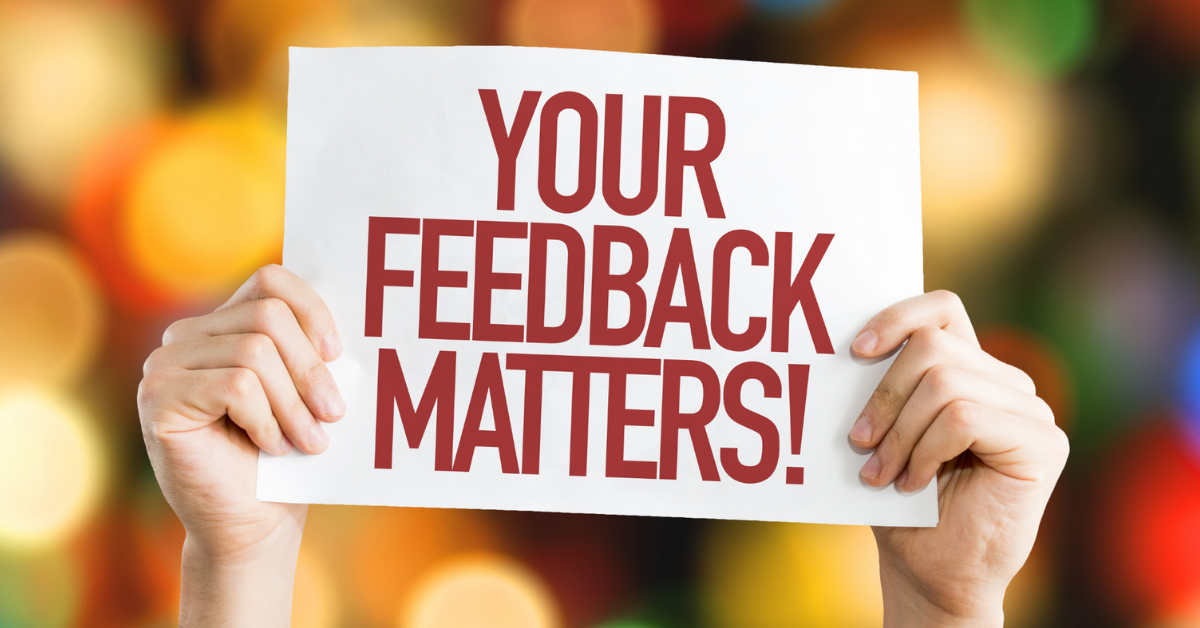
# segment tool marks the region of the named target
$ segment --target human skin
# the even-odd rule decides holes
[[[161,488],[187,531],[183,554],[180,626],[289,626],[296,562],[308,505],[260,502],[254,497],[258,451],[280,456],[293,448],[319,455],[329,444],[321,424],[339,420],[346,408],[324,363],[338,357],[342,346],[332,317],[320,297],[303,281],[274,264],[258,270],[229,301],[211,314],[175,322],[146,362],[138,400],[144,439]],[[886,626],[1002,626],[1004,589],[1029,555],[1047,500],[1067,458],[1068,442],[1025,374],[988,356],[980,348],[961,302],[951,293],[935,292],[900,302],[873,318],[855,340],[852,349],[864,358],[888,354],[907,341],[849,435],[857,446],[877,449],[863,468],[863,482],[912,492],[938,481],[940,524],[934,528],[876,528]]]

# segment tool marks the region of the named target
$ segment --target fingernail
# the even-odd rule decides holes
[[[340,417],[345,413],[346,409],[345,403],[337,390],[333,390],[326,395],[323,404],[323,412],[326,417]]]
[[[308,435],[310,448],[314,450],[322,450],[327,444],[329,439],[327,434],[319,422],[312,424]]]
[[[285,435],[281,437],[280,446],[280,455],[285,455],[291,452],[294,447],[293,443]]]
[[[342,345],[336,333],[330,333],[323,338],[321,342],[321,350],[326,360],[331,360],[339,355],[342,349]]]
[[[878,340],[876,334],[870,330],[866,330],[858,335],[852,344],[852,348],[857,354],[864,355],[870,354],[875,349]]]
[[[896,486],[902,490],[906,490],[906,483],[908,476],[907,469],[904,469],[897,478],[895,482]]]
[[[866,479],[873,480],[878,478],[881,470],[881,465],[877,458],[877,456],[873,454],[862,469],[861,473]]]
[[[851,439],[856,442],[865,443],[869,442],[872,434],[872,428],[866,415],[862,414],[856,421],[851,430],[849,435]]]

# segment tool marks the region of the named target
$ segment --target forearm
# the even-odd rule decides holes
[[[296,566],[301,534],[289,532],[264,544],[261,552],[237,560],[216,556],[189,536],[184,545],[179,626],[185,628],[219,626],[242,626],[289,627]]]
[[[891,565],[886,558],[881,557],[881,581],[884,612],[883,628],[1002,628],[1004,624],[1003,603],[1003,592],[973,596],[974,603],[959,608],[947,609],[931,601],[909,575]]]

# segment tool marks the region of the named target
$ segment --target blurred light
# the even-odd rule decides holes
[[[100,342],[104,316],[99,294],[80,258],[55,236],[29,231],[15,231],[0,235],[0,348],[0,387],[20,383],[61,384],[74,382],[90,365]]]
[[[478,555],[458,559],[444,564],[426,576],[413,593],[399,622],[400,628],[557,628],[559,622],[553,601],[542,584],[533,573],[509,559],[492,555]]]
[[[1048,620],[1053,616],[1055,600],[1059,591],[1057,585],[1056,573],[1052,568],[1043,539],[1047,525],[1044,519],[1037,540],[1025,563],[1010,583],[1005,592],[1003,604],[1006,625],[1015,626],[1044,626],[1053,624]]]
[[[612,609],[620,606],[626,596],[625,575],[618,565],[620,561],[620,553],[612,538],[600,528],[577,520],[560,522],[572,532],[563,536],[533,533],[529,538],[535,539],[535,545],[521,554],[524,561],[546,582],[559,605],[564,625],[575,626],[589,625],[612,615]],[[580,518],[587,515],[573,515]]]
[[[713,49],[721,46],[725,38],[742,24],[749,4],[746,0],[653,0],[657,8],[661,33],[659,48],[662,53],[689,56],[710,56]]]
[[[1177,368],[1181,366],[1186,342],[1200,316],[1193,262],[1179,240],[1140,216],[1099,220],[1092,216],[1084,226],[1070,231],[1070,237],[1056,239],[1051,260],[1041,260],[1030,278],[1036,287],[1033,297],[1036,324],[1067,357],[1077,389],[1077,421],[1072,427],[1072,445],[1078,452],[1116,436],[1132,422],[1144,419],[1143,407],[1177,397],[1180,382]]]
[[[223,91],[240,95],[249,94],[259,98],[282,116],[287,110],[288,46],[321,47],[373,46],[436,46],[466,43],[457,32],[457,25],[437,18],[438,10],[418,6],[419,2],[391,2],[387,0],[358,0],[354,2],[340,2],[333,0],[220,0],[207,9],[203,37],[207,61]],[[469,10],[461,10],[458,15],[471,15]]]
[[[293,591],[292,624],[293,628],[329,628],[342,625],[341,619],[340,602],[336,582],[325,565],[315,553],[302,548],[299,554]]]
[[[124,203],[121,235],[134,267],[157,288],[183,299],[203,300],[222,295],[247,277],[253,269],[277,257],[282,247],[285,145],[284,132],[256,109],[226,106],[201,111],[186,119],[168,139],[150,151],[129,182]]]
[[[922,192],[925,242],[928,268],[949,268],[971,260],[979,262],[1015,244],[1031,231],[1047,204],[1058,151],[1056,102],[1043,87],[1006,78],[952,50],[929,51],[915,64],[920,73],[921,153]]]
[[[964,0],[966,17],[971,31],[988,52],[1015,69],[1035,76],[1056,77],[1066,74],[1077,68],[1090,54],[1096,43],[1098,27],[1098,11],[1092,0]]]
[[[126,309],[144,313],[161,309],[172,304],[171,294],[155,286],[138,272],[130,259],[127,247],[112,244],[121,241],[121,219],[122,202],[132,174],[148,155],[171,136],[175,125],[165,120],[154,120],[145,124],[129,128],[111,137],[90,155],[83,166],[70,206],[67,225],[73,238],[87,254],[107,293]]]
[[[640,620],[626,619],[604,623],[596,628],[658,628],[660,627],[656,624]]]
[[[801,626],[808,628],[851,628],[881,625],[883,613],[876,544],[869,527],[748,522],[719,522],[713,526],[703,548],[703,596],[711,624],[717,628],[779,628]]]
[[[759,10],[769,14],[782,15],[804,15],[823,10],[832,4],[837,0],[751,0],[752,4]]]
[[[504,7],[501,19],[502,36],[505,43],[513,45],[559,48],[575,48],[645,53],[658,51],[661,33],[658,12],[651,0],[510,0]]]
[[[1185,115],[1184,126],[1185,153],[1186,165],[1185,176],[1190,183],[1193,202],[1193,212],[1200,213],[1200,84],[1193,89]]]
[[[1168,617],[1194,609],[1200,590],[1200,459],[1182,445],[1187,439],[1170,423],[1162,423],[1136,436],[1124,439],[1121,445],[1100,468],[1106,470],[1095,485],[1101,487],[1099,510],[1090,521],[1096,522],[1093,541],[1095,555],[1104,561],[1103,572],[1108,584],[1106,607],[1147,617]]]
[[[1038,395],[1049,405],[1055,416],[1055,421],[1063,430],[1069,430],[1074,408],[1074,392],[1065,360],[1057,350],[1045,340],[1024,329],[1012,326],[993,326],[982,331],[978,338],[983,350],[1001,361],[1024,371],[1033,379]]]
[[[0,156],[23,184],[42,198],[56,203],[66,199],[84,154],[106,134],[152,113],[163,99],[166,51],[144,17],[134,12],[133,3],[4,2],[0,4]]]
[[[7,628],[62,628],[75,623],[79,609],[80,577],[76,566],[69,555],[59,550],[21,557],[0,554],[0,626]]]
[[[409,595],[421,575],[448,557],[467,552],[486,552],[496,550],[498,543],[495,534],[479,513],[469,511],[410,508],[341,509],[326,506],[310,510],[305,539],[323,549],[323,555],[341,557],[340,580],[347,583],[346,590],[350,600],[346,607],[362,619],[357,623],[372,625],[393,625],[396,620],[397,605]]]
[[[889,21],[867,20],[864,26],[847,31],[835,29],[824,37],[829,50],[820,59],[827,64],[918,72],[919,77],[920,151],[926,287],[958,286],[976,271],[993,266],[1027,239],[1051,205],[1051,193],[1055,191],[1063,138],[1059,127],[1064,117],[1063,105],[1048,85],[1001,71],[961,38],[952,15],[942,16],[934,9],[944,4],[927,2],[925,20],[914,25],[908,4],[878,5]]]
[[[22,550],[56,541],[72,531],[87,516],[99,497],[102,484],[101,447],[96,435],[79,408],[62,397],[46,392],[23,389],[12,389],[0,395],[0,464],[0,529],[0,544]]]
[[[116,509],[110,506],[91,518],[71,540],[72,554],[81,568],[84,583],[80,615],[86,618],[88,626],[144,626],[171,625],[163,622],[173,617],[178,626],[182,558],[185,530],[158,493],[166,512],[145,512],[146,503],[128,509],[128,501]],[[124,499],[131,497],[127,492]]]
[[[1200,4],[1192,0],[1125,0],[1124,4],[1147,26],[1147,33],[1150,43],[1171,52],[1193,59],[1200,59]]]
[[[1179,372],[1179,389],[1178,393],[1180,414],[1188,431],[1193,450],[1200,456],[1200,325],[1192,333],[1185,346],[1185,350]]]

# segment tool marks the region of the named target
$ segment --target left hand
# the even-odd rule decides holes
[[[865,326],[851,348],[862,357],[879,357],[906,343],[853,427],[849,437],[860,447],[876,449],[860,473],[867,484],[880,488],[894,482],[898,490],[914,492],[937,480],[940,524],[933,528],[874,527],[879,550],[886,626],[1002,626],[1004,590],[1030,554],[1045,506],[1065,464],[1069,448],[1065,434],[1056,426],[1049,406],[1037,396],[1033,381],[1023,372],[988,355],[980,347],[962,302],[950,292],[938,291],[905,300],[881,312]]]

